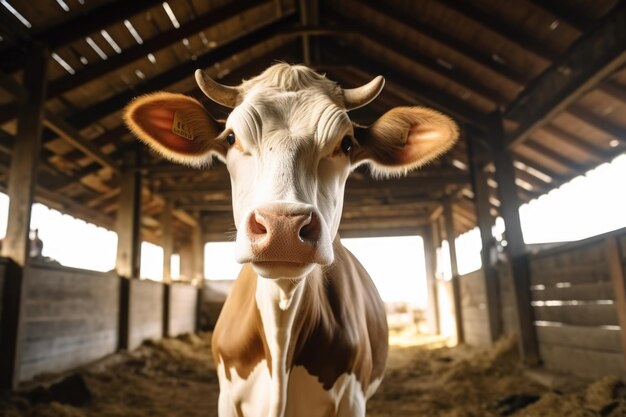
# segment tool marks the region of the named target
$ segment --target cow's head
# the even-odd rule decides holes
[[[333,262],[333,241],[337,235],[343,205],[344,187],[349,173],[360,164],[368,163],[376,175],[385,176],[402,174],[427,162],[451,147],[458,136],[457,127],[453,121],[438,112],[423,107],[400,107],[387,112],[370,127],[357,127],[350,120],[347,112],[371,102],[383,88],[384,79],[379,76],[360,88],[344,89],[307,67],[276,64],[260,75],[233,88],[218,84],[201,71],[196,71],[196,79],[203,92],[212,100],[233,109],[223,126],[211,117],[199,102],[184,95],[160,92],[136,98],[126,109],[125,118],[132,131],[151,147],[172,161],[197,166],[208,165],[214,156],[225,162],[231,176],[234,217],[237,228],[236,256],[238,263],[250,262],[261,276],[269,278],[293,278],[305,276],[316,264],[327,265]]]

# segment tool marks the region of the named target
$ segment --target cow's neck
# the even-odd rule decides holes
[[[294,320],[304,289],[304,280],[278,279],[267,279],[259,276],[257,279],[256,300],[260,313],[266,338],[271,355],[271,368],[272,376],[270,400],[270,417],[282,417],[285,409],[289,371],[287,366],[290,353],[290,345]]]

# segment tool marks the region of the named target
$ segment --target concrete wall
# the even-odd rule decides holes
[[[21,358],[18,380],[24,381],[44,372],[54,372],[66,370],[98,359],[117,350],[118,344],[118,326],[120,281],[116,275],[50,266],[30,265],[24,271],[20,335]]]
[[[139,346],[144,340],[151,339],[156,340],[162,338],[163,334],[164,302],[164,286],[162,283],[148,280],[128,280],[129,289],[128,320],[128,344],[127,348],[131,350]]]
[[[197,306],[199,295],[199,289],[190,285],[179,283],[170,284],[168,289],[169,309],[169,313],[167,323],[167,336],[172,337],[182,334],[196,331],[197,313]]]

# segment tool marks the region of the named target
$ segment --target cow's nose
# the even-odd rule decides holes
[[[320,238],[321,232],[321,226],[319,218],[313,211],[294,213],[279,212],[261,209],[257,209],[251,213],[248,223],[248,236],[253,247],[253,253],[262,260],[275,261],[300,262],[310,262],[309,257],[313,256],[315,245]]]

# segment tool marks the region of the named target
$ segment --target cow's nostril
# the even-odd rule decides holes
[[[262,215],[255,211],[250,217],[249,224],[249,232],[253,235],[266,235],[267,231],[265,224],[266,222]]]
[[[321,231],[321,226],[318,217],[313,213],[312,213],[305,224],[300,228],[299,232],[299,236],[302,241],[309,242],[315,242],[319,240]]]

